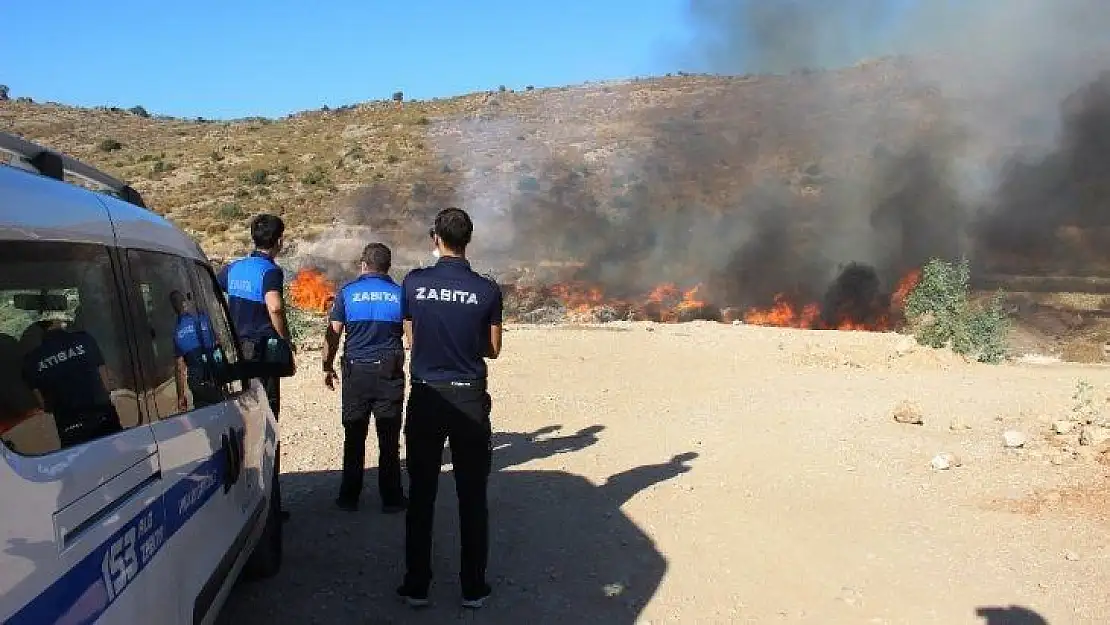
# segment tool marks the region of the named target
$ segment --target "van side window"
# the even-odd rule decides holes
[[[0,248],[0,438],[12,450],[23,455],[41,455],[78,445],[140,425],[143,421],[136,392],[136,379],[117,286],[117,268],[107,247],[96,244],[6,241]]]
[[[195,291],[189,261],[172,255],[149,251],[129,250],[127,254],[133,279],[140,291],[142,313],[146,316],[139,324],[151,338],[147,355],[151,362],[144,368],[145,388],[152,400],[159,418],[164,419],[224,401],[223,389],[215,382],[213,358],[219,339],[207,314],[206,307]]]
[[[215,276],[209,268],[199,263],[192,263],[193,276],[195,280],[198,310],[203,311],[210,322],[215,334],[216,340],[221,347],[221,356],[229,363],[234,363],[240,361],[240,355],[227,314],[226,301],[220,293]],[[224,385],[224,393],[231,394],[241,392],[243,388],[241,381],[234,380]]]

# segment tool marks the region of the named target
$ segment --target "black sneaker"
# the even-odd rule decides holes
[[[340,509],[349,512],[356,512],[359,506],[357,501],[348,500],[341,497],[335,500],[335,505]]]
[[[484,607],[486,601],[492,593],[492,589],[488,584],[484,584],[479,593],[472,596],[468,596],[464,593],[462,604],[463,608],[478,609]]]
[[[280,518],[283,522],[287,522],[290,518],[290,514],[288,510],[281,509],[279,513]]]
[[[417,608],[425,607],[430,604],[427,591],[421,592],[417,592],[413,589],[405,585],[401,585],[396,591],[398,596],[407,603],[410,607]]]
[[[407,508],[408,501],[407,497],[403,496],[397,501],[383,504],[382,511],[386,514],[394,514],[405,511]]]

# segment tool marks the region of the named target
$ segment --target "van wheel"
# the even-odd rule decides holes
[[[256,548],[248,560],[244,568],[244,577],[249,580],[270,578],[279,572],[282,564],[283,546],[283,522],[281,518],[281,508],[280,485],[276,469],[272,481],[271,496],[269,502],[266,523]]]

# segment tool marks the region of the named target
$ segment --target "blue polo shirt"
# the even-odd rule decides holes
[[[187,367],[192,370],[202,365],[200,356],[212,350],[215,345],[213,328],[207,315],[186,313],[179,316],[174,338],[174,350],[176,356],[184,358]]]
[[[412,379],[438,382],[486,379],[487,371],[484,355],[488,351],[490,326],[502,324],[503,307],[501,289],[495,282],[473,271],[465,259],[444,256],[434,266],[412,270],[403,281],[402,315],[413,323],[410,369]]]
[[[250,340],[256,340],[278,336],[276,329],[273,327],[265,301],[265,293],[272,291],[282,292],[284,281],[283,270],[268,256],[260,252],[256,251],[248,256],[232,262],[219,273],[218,280],[221,287],[228,295],[228,305],[231,319],[240,338]]]
[[[403,352],[402,336],[403,332],[401,308],[402,289],[386,274],[365,274],[341,288],[336,296],[329,316],[330,320],[343,323],[345,332],[344,357],[353,362],[373,360],[388,351]]]

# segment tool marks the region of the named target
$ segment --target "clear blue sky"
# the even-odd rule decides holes
[[[144,106],[150,113],[218,119],[258,115],[273,117],[297,111],[388,98],[399,89],[409,98],[424,99],[506,87],[551,86],[598,80],[722,68],[701,64],[694,33],[695,23],[701,38],[727,33],[730,44],[726,71],[752,71],[759,68],[733,67],[749,42],[735,33],[752,14],[805,12],[825,33],[792,28],[797,16],[778,20],[805,45],[820,40],[828,61],[840,63],[874,46],[916,0],[424,0],[193,0],[187,3],[150,0],[56,0],[49,2],[0,0],[0,22],[4,27],[0,83],[10,86],[12,95],[85,106]],[[787,38],[774,34],[758,45],[778,45]],[[691,8],[696,6],[709,20],[695,21]]]
[[[506,86],[520,89],[682,70],[668,44],[684,38],[684,0],[565,0],[557,2],[494,0],[193,0],[187,3],[152,0],[58,0],[46,3],[0,0],[0,22],[4,29],[0,84],[7,84],[14,95],[79,105],[145,106],[151,113],[190,117],[227,118],[254,115],[279,116],[293,111],[388,98],[399,89],[409,98],[426,99]]]

